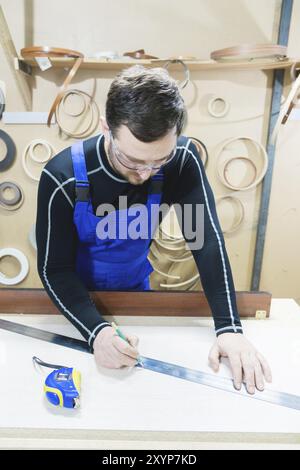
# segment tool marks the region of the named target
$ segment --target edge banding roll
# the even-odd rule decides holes
[[[218,148],[218,152],[216,156],[217,164],[217,174],[218,178],[222,184],[230,189],[234,190],[245,191],[253,188],[259,184],[264,177],[267,171],[268,167],[268,156],[266,151],[262,144],[249,137],[242,137],[235,137],[224,141]],[[261,154],[263,159],[263,166],[260,172],[257,177],[257,168],[254,162],[249,157],[241,156],[232,157],[228,159],[221,165],[219,163],[220,157],[226,146],[233,142],[237,141],[239,140],[243,140],[250,141],[254,145],[259,148]],[[256,169],[256,175],[255,179],[251,183],[246,186],[240,187],[232,185],[228,182],[228,178],[224,176],[224,171],[232,161],[238,159],[243,159],[251,162]]]
[[[208,167],[207,166],[208,160],[208,153],[207,149],[205,145],[202,141],[195,137],[189,137],[189,138],[196,147],[201,159],[203,163],[204,168]]]
[[[8,210],[13,211],[18,209],[23,204],[24,200],[24,194],[20,186],[19,186],[15,183],[6,181],[0,184],[0,207],[6,210]],[[15,194],[13,198],[9,199],[5,197],[4,193],[7,189],[11,189],[13,190]]]
[[[218,96],[213,96],[209,101],[207,107],[208,111],[210,115],[216,118],[221,118],[228,114],[230,108],[230,104],[223,98]],[[215,104],[217,101],[221,101],[224,105],[224,106],[223,110],[220,111],[216,111],[215,108]]]
[[[167,255],[165,255],[165,258],[169,260],[170,261],[178,263],[179,262],[183,262],[193,259],[193,255],[188,255],[187,257],[183,258],[173,258]]]
[[[229,228],[224,230],[222,227],[222,230],[223,234],[226,234],[235,232],[241,225],[244,219],[245,214],[244,207],[241,201],[241,200],[234,196],[230,195],[224,195],[226,196],[221,196],[216,199],[216,205],[219,205],[222,201],[227,200],[228,200],[234,204],[238,208],[238,212],[239,216],[236,222],[232,224],[233,225]]]
[[[171,60],[167,60],[163,65],[163,69],[164,68],[168,70],[170,64],[179,64],[183,67],[185,76],[185,78],[177,84],[182,89],[184,89],[186,87],[190,80],[190,72],[188,67],[184,61],[180,59],[169,59]]]
[[[69,70],[68,74],[59,90],[59,91],[50,109],[48,117],[47,125],[50,126],[53,115],[58,105],[63,97],[64,92],[69,84],[70,84],[76,73],[82,63],[84,58],[83,54],[77,51],[72,50],[63,48],[52,47],[46,46],[29,46],[31,47],[22,48],[21,53],[22,57],[26,59],[35,59],[39,57],[58,57],[65,58],[63,57],[71,58],[75,59],[74,63],[70,70]]]
[[[87,108],[87,104],[84,97],[83,93],[79,92],[79,90],[73,89],[66,91],[62,99],[61,104],[63,108],[65,113],[70,116],[76,117],[79,116],[85,112]],[[76,112],[67,111],[66,108],[66,102],[68,97],[72,95],[74,95],[79,96],[82,101],[82,109]]]
[[[257,175],[257,168],[253,161],[248,157],[242,156],[234,156],[229,158],[219,167],[222,169],[220,174],[227,184],[227,186],[231,188],[232,189],[240,190],[247,189],[256,181]],[[254,171],[253,176],[251,182],[244,186],[236,186],[231,183],[230,182],[227,175],[229,168],[228,168],[233,161],[237,161],[238,160],[242,160],[248,162],[253,169]]]
[[[31,159],[37,163],[41,164],[46,162],[50,160],[55,153],[55,151],[51,144],[46,141],[42,139],[35,139],[27,144],[23,152],[22,157],[22,165],[25,172],[29,178],[35,181],[39,181],[40,176],[34,176],[29,169],[27,165],[27,155],[29,155]],[[35,156],[34,149],[39,145],[43,146],[47,151],[47,156],[41,159]]]
[[[32,160],[38,163],[44,163],[50,160],[53,150],[50,144],[44,140],[36,140],[38,139],[31,141],[28,151]],[[35,155],[34,149],[39,145],[40,145],[44,147],[47,151],[47,155],[43,158],[37,157]]]
[[[7,285],[13,285],[18,284],[23,281],[26,277],[29,271],[29,265],[28,260],[24,253],[18,249],[12,248],[4,248],[0,250],[0,260],[5,256],[9,256],[13,257],[17,259],[21,266],[20,271],[17,276],[10,278],[5,275],[0,271],[0,284]]]
[[[0,162],[0,172],[4,171],[11,167],[14,161],[16,153],[16,147],[14,142],[10,136],[6,132],[1,129],[0,130],[0,138],[4,143],[6,146],[7,151],[5,157]]]
[[[88,136],[94,132],[98,125],[100,117],[100,111],[98,106],[96,102],[91,95],[84,91],[76,89],[72,89],[65,92],[62,99],[58,105],[55,111],[56,120],[59,127],[61,131],[65,134],[70,137],[77,138],[83,138]],[[83,130],[77,131],[69,129],[63,124],[62,119],[62,111],[66,116],[70,116],[74,118],[85,117],[86,113],[90,113],[90,117],[88,121]],[[72,95],[78,96],[82,99],[84,104],[81,110],[76,112],[71,112],[66,110],[66,102],[67,98]]]
[[[187,280],[184,281],[179,283],[171,284],[160,283],[160,287],[169,288],[175,288],[182,287],[189,284],[193,282],[199,278],[199,273],[195,275]]]
[[[163,282],[159,281],[159,286],[164,288],[168,288],[172,289],[182,287],[189,285],[194,286],[195,282],[199,277],[199,273],[195,276],[188,279],[180,282],[181,274],[177,273],[171,274],[170,270],[172,270],[178,262],[185,262],[193,259],[193,256],[187,251],[186,247],[186,243],[184,238],[180,239],[173,238],[172,240],[168,239],[166,244],[162,242],[162,240],[157,237],[153,240],[157,243],[156,244],[152,243],[151,245],[150,252],[148,258],[152,265],[154,271],[161,276],[167,281],[167,284]],[[159,269],[156,264],[161,257],[171,262],[173,264],[170,267],[168,272],[164,272]],[[179,254],[178,258],[175,258],[168,256],[168,250],[175,251]],[[184,246],[174,246],[179,242],[177,241],[184,242]],[[164,234],[166,237],[167,233],[160,230],[159,233],[160,235]],[[165,252],[161,251],[157,248],[160,247],[167,251]]]
[[[275,60],[281,61],[287,59],[287,47],[282,45],[274,44],[270,44],[243,44],[213,51],[210,55],[211,59],[218,61],[250,61],[262,59]]]
[[[0,120],[2,117],[2,115],[5,109],[5,96],[4,92],[1,87],[0,85]]]
[[[36,227],[35,224],[33,224],[30,229],[28,234],[28,238],[31,245],[34,249],[36,251],[37,251],[36,236],[35,231]]]
[[[150,259],[149,261],[150,261],[155,272],[156,272],[162,276],[165,277],[175,280],[179,280],[180,278],[180,276],[174,275],[170,275],[167,273],[165,273],[161,271],[155,266],[154,262]]]

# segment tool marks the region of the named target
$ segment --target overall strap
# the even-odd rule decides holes
[[[149,194],[162,194],[164,175],[163,170],[161,167],[160,169],[151,179],[149,190]]]
[[[150,234],[150,238],[152,239],[157,226],[159,223],[159,209],[161,202],[162,196],[164,175],[162,167],[151,179],[148,196],[147,204],[149,212],[148,213],[148,233]]]
[[[88,202],[90,198],[89,187],[90,184],[88,178],[86,166],[85,156],[83,146],[83,141],[79,141],[71,146],[71,151],[74,173],[76,181],[75,187],[76,195],[76,201]]]

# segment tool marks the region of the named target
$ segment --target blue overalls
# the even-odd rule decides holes
[[[147,220],[143,219],[147,226],[147,234],[135,239],[130,236],[130,225],[138,216],[131,213],[130,208],[115,210],[104,216],[96,216],[93,211],[89,190],[89,183],[86,166],[83,142],[79,141],[72,145],[71,150],[74,173],[76,181],[76,199],[73,219],[77,230],[78,238],[76,257],[76,271],[85,286],[90,290],[150,290],[149,276],[153,269],[147,257],[151,240],[158,223],[158,211],[162,196],[163,174],[162,169],[151,178],[147,202]],[[116,237],[98,237],[97,227],[100,221],[101,224],[111,222],[113,216],[115,221]]]

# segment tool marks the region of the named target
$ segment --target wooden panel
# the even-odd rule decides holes
[[[17,56],[17,52],[14,45],[1,5],[0,6],[0,42],[2,46],[8,62],[12,74],[22,98],[26,110],[29,111],[32,109],[32,92],[30,84],[27,77],[15,67],[15,59]]]
[[[93,291],[89,293],[95,303],[96,307],[107,314],[116,315],[157,316],[210,316],[211,312],[204,293],[202,292],[186,292],[182,291],[162,292],[152,291],[148,292],[112,291]],[[6,288],[0,289],[0,313],[52,314],[60,313],[44,289]],[[267,292],[255,292],[241,291],[236,293],[239,313],[241,317],[247,317],[256,316],[257,311],[265,311],[268,318],[270,312],[271,294]]]
[[[196,445],[209,440],[206,433],[210,433],[210,440],[217,443],[226,441],[258,443],[267,438],[277,443],[300,443],[299,425],[299,411],[265,403],[250,397],[215,389],[140,368],[106,369],[98,367],[91,355],[46,342],[0,330],[0,372],[6,383],[0,389],[1,414],[0,425],[0,447],[4,437],[16,437],[23,448],[27,445],[28,431],[44,439],[44,447],[56,437],[62,439],[78,439],[86,439],[86,447],[92,448],[93,443],[88,442],[92,431],[107,450],[116,442],[131,441],[133,449],[142,439],[148,448],[155,441],[165,447],[171,439],[180,447],[183,443]],[[140,340],[139,351],[142,355],[212,374],[206,357],[215,338],[211,324],[205,319],[177,319],[163,326],[153,319],[143,325],[143,318],[134,317],[128,322],[118,322],[125,334],[136,334]],[[272,303],[272,321],[257,322],[249,319],[243,321],[244,334],[257,349],[265,354],[271,366],[274,378],[272,384],[266,384],[266,389],[299,395],[300,375],[294,372],[300,369],[300,355],[295,352],[295,346],[299,340],[300,309],[292,299],[274,299]],[[33,355],[73,367],[81,371],[83,380],[80,410],[62,410],[46,405],[43,395],[43,375],[34,370],[31,359]],[[70,336],[75,334],[74,327],[63,317],[55,315],[50,316],[24,315],[17,319],[21,324]],[[232,374],[227,361],[222,360],[217,377],[231,378]]]

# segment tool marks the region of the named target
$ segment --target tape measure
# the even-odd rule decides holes
[[[268,390],[261,391],[257,390],[253,396],[248,393],[244,384],[242,390],[236,390],[233,385],[233,380],[229,378],[196,370],[191,369],[178,365],[142,356],[140,356],[139,361],[136,367],[146,369],[178,378],[194,382],[217,389],[253,399],[259,400],[300,411],[300,396],[278,391]],[[66,347],[84,352],[91,352],[87,342],[73,338],[53,333],[6,320],[0,319],[0,328],[12,332]]]
[[[52,405],[68,408],[78,408],[80,405],[80,394],[81,376],[80,372],[72,368],[47,363],[43,361],[35,356],[33,356],[33,362],[47,368],[55,369],[45,379],[44,390],[46,397]]]

